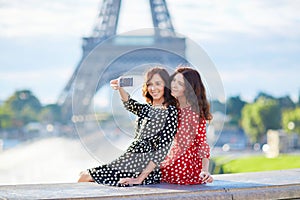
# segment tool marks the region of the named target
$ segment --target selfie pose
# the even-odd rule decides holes
[[[210,149],[206,139],[206,120],[211,120],[212,116],[209,110],[210,106],[206,97],[206,92],[199,73],[194,69],[186,67],[179,67],[171,77],[171,94],[176,97],[179,103],[178,120],[178,129],[169,153],[166,158],[161,164],[162,178],[162,182],[177,184],[195,184],[210,183],[214,181],[208,170],[209,165]]]
[[[147,103],[143,104],[133,100],[119,83],[119,79],[112,80],[110,83],[112,88],[119,91],[120,96],[126,109],[137,116],[137,123],[135,129],[135,136],[134,140],[123,155],[110,163],[89,169],[80,173],[80,177],[78,182],[98,182],[96,183],[117,186],[126,186],[140,184],[152,184],[159,183],[161,179],[160,164],[164,159],[169,150],[177,128],[177,118],[176,99],[171,96],[169,84],[169,73],[163,68],[156,67],[151,69],[146,73],[145,80],[143,87],[143,95],[145,98]]]

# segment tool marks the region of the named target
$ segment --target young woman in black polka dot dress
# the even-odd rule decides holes
[[[184,67],[179,67],[171,77],[171,94],[176,97],[180,105],[178,117],[178,129],[169,153],[164,162],[161,163],[162,178],[162,182],[177,184],[194,184],[211,183],[213,179],[208,170],[210,153],[210,148],[206,140],[206,120],[211,120],[212,116],[209,110],[209,104],[206,98],[206,92],[199,73],[195,69]]]
[[[146,73],[144,86],[143,87],[143,96],[146,98],[147,104],[142,104],[132,99],[124,89],[118,86],[118,79],[114,80],[110,82],[112,88],[118,91],[126,109],[136,115],[137,115],[137,123],[135,129],[135,138],[125,153],[115,160],[110,163],[81,172],[78,182],[95,182],[102,184],[116,186],[124,186],[142,184],[152,184],[159,183],[161,179],[160,163],[163,161],[170,148],[172,142],[177,129],[177,116],[176,99],[171,94],[169,84],[169,73],[163,68],[156,67],[151,69]]]

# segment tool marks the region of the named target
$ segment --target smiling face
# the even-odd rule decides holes
[[[147,82],[147,89],[150,95],[152,96],[153,100],[153,105],[160,104],[162,104],[164,101],[164,90],[165,84],[163,80],[159,74],[154,74],[151,79]]]
[[[183,75],[181,73],[177,73],[173,78],[171,82],[171,93],[176,99],[177,97],[177,99],[185,96],[184,91],[185,93],[185,89],[186,89]]]

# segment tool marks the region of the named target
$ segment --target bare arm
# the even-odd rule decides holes
[[[205,183],[211,183],[213,182],[213,178],[209,172],[208,167],[209,169],[209,159],[207,158],[202,158],[202,169],[200,175],[202,177],[202,181]]]
[[[126,185],[128,185],[141,184],[148,175],[154,170],[156,166],[154,162],[150,161],[146,167],[137,178],[121,178],[118,183]]]
[[[209,159],[207,158],[202,158],[202,171],[208,172],[209,170]]]
[[[154,162],[152,161],[150,161],[146,167],[142,172],[137,178],[140,182],[141,184],[145,178],[147,178],[148,175],[154,170],[156,166]]]

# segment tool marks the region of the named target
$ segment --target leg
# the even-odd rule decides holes
[[[79,176],[80,176],[78,180],[78,182],[94,182],[93,178],[91,176],[88,172],[89,171],[82,171]]]

